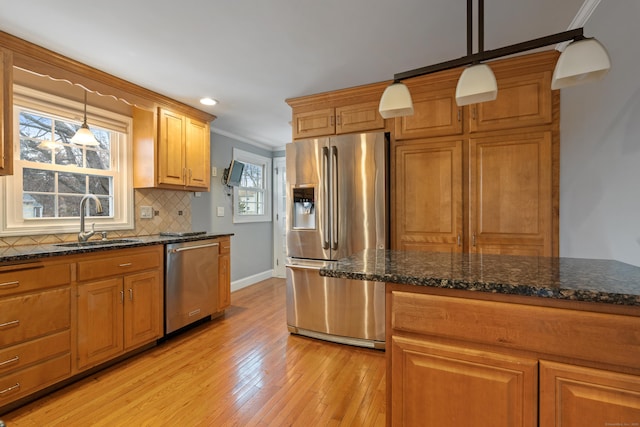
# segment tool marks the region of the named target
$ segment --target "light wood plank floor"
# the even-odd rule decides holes
[[[366,426],[385,425],[385,365],[384,352],[341,345],[290,335],[286,328],[285,297],[285,282],[281,279],[270,279],[232,293],[232,305],[223,318],[206,323],[119,364],[84,379],[28,405],[0,417],[8,427],[33,426],[275,426],[301,425],[307,427],[333,425]]]

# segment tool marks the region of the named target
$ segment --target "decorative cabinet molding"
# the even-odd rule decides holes
[[[0,47],[0,175],[11,175],[13,172],[13,136],[12,132],[13,126],[13,110],[12,106],[13,102],[13,84],[12,73],[13,67],[12,52],[6,49]]]

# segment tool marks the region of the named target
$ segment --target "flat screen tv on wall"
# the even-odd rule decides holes
[[[225,169],[223,179],[224,184],[230,186],[236,186],[240,185],[241,179],[245,164],[236,160],[232,160],[229,168]]]

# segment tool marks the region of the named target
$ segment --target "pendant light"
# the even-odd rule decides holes
[[[99,144],[92,132],[90,130],[87,124],[87,92],[85,89],[84,96],[84,119],[82,124],[70,141],[75,144],[89,146],[98,146]]]
[[[411,115],[413,111],[411,96],[407,87],[402,82],[403,80],[463,66],[470,66],[463,71],[456,89],[456,101],[459,106],[474,103],[484,102],[495,99],[497,95],[497,82],[489,66],[483,62],[556,44],[571,41],[558,60],[553,76],[552,89],[556,89],[589,82],[602,78],[610,69],[610,60],[605,48],[595,39],[584,37],[583,28],[578,28],[496,49],[484,51],[482,46],[484,29],[484,0],[478,0],[479,34],[479,53],[471,53],[472,37],[472,0],[467,0],[467,56],[400,73],[394,75],[394,83],[385,90],[381,99],[379,110],[383,118]],[[387,102],[387,90],[392,93],[394,102]]]

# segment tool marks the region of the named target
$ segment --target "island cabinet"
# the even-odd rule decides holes
[[[87,255],[77,261],[77,369],[82,370],[91,367],[161,338],[163,331],[163,285],[162,275],[163,267],[163,251],[161,245],[147,247],[124,249],[115,252]]]
[[[159,188],[198,191],[208,191],[210,186],[210,126],[206,118],[195,118],[160,106],[156,112],[133,107],[134,181],[134,188]]]
[[[341,134],[362,132],[385,131],[387,124],[378,111],[380,98],[387,84],[378,83],[354,88],[296,98],[287,99],[286,101],[292,108],[292,136],[294,140]]]
[[[461,70],[451,70],[409,80],[407,84],[413,96],[415,115],[395,118],[395,133],[391,151],[392,245],[395,249],[553,256],[559,255],[558,228],[559,194],[559,94],[550,90],[551,74],[557,55],[551,51],[496,62],[491,65],[498,82],[498,98],[494,101],[460,107],[455,104],[455,88]]]
[[[10,50],[0,47],[0,175],[11,175],[13,172],[13,136],[12,132],[13,116],[12,112],[13,96],[13,70],[12,53]]]
[[[218,271],[218,302],[217,311],[219,312],[224,310],[231,305],[231,292],[230,279],[231,275],[230,270],[230,237],[224,237],[219,239]]]
[[[489,294],[477,296],[475,292],[429,288],[421,286],[387,284],[387,361],[388,425],[427,426],[454,425],[495,426],[539,426],[631,425],[640,422],[640,341],[637,334],[640,329],[640,313],[636,308],[568,301],[540,302],[539,298]]]
[[[0,408],[19,399],[51,385],[70,376],[72,372],[71,321],[71,292],[72,270],[71,264],[63,259],[55,261],[40,261],[0,266]]]

